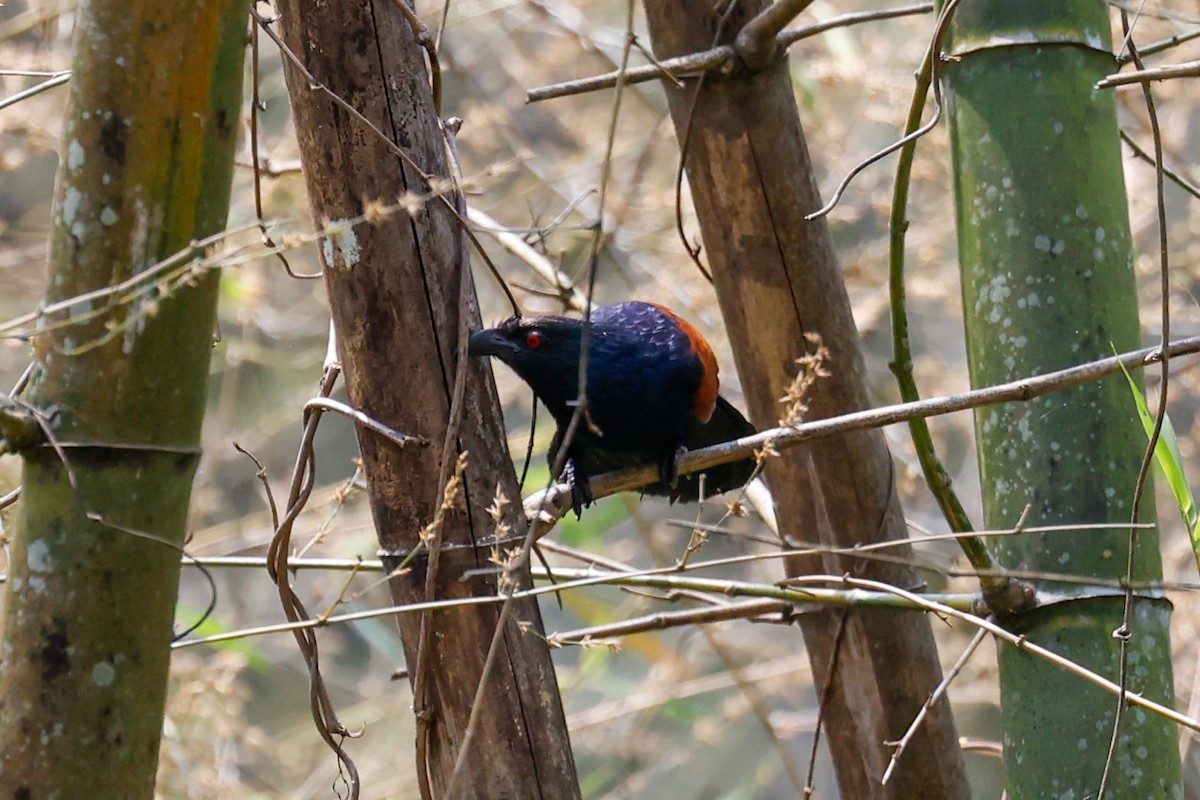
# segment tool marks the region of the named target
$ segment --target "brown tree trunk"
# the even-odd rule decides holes
[[[412,214],[395,213],[321,240],[326,282],[351,404],[397,430],[429,440],[430,447],[404,449],[361,429],[358,437],[380,544],[391,567],[413,549],[441,503],[439,481],[464,324],[479,325],[473,287],[467,286],[460,308],[460,282],[471,280],[457,222],[447,205],[434,198]],[[359,111],[428,175],[449,176],[423,52],[393,0],[313,4],[284,0],[279,4],[285,41],[315,79]],[[554,673],[535,601],[521,601],[504,622],[503,641],[474,730],[472,747],[455,797],[502,798],[571,798],[579,793]],[[476,544],[496,531],[487,510],[499,490],[510,501],[503,518],[518,536],[525,526],[492,378],[485,363],[468,363],[461,426],[448,459],[469,453],[464,489],[443,522],[444,544],[436,582],[438,599],[497,595],[490,547]],[[319,225],[361,216],[370,202],[393,203],[406,192],[425,194],[431,188],[382,138],[315,87],[292,63],[286,74],[313,216]],[[428,753],[424,764],[434,796],[443,797],[468,725],[472,703],[499,614],[495,604],[467,606],[430,615],[429,691],[416,710],[430,725]],[[390,585],[397,604],[424,600],[427,558],[422,555]],[[412,680],[417,672],[420,616],[406,613],[399,620]],[[464,580],[468,569],[481,572]]]
[[[830,352],[831,376],[818,381],[808,393],[809,419],[825,418],[869,407],[857,332],[825,223],[804,221],[805,214],[821,207],[785,59],[754,75],[734,78],[709,75],[695,104],[696,80],[688,80],[682,90],[665,83],[678,137],[687,150],[687,174],[713,276],[752,419],[759,429],[775,426],[780,416],[779,402],[795,373],[795,359],[810,349],[804,334],[817,333]],[[942,676],[928,621],[915,613],[870,611],[850,612],[838,644],[842,613],[833,611],[802,616],[800,622],[820,692],[833,680],[824,697],[824,722],[844,798],[964,798],[970,796],[951,711],[944,699],[935,706],[886,787],[880,783],[892,751],[886,743],[900,738]],[[894,484],[891,460],[881,431],[868,431],[815,442],[767,461],[767,478],[777,501],[781,531],[791,544],[813,541],[840,547],[907,536]],[[711,48],[719,20],[711,4],[702,0],[645,0],[656,56],[665,58]],[[788,564],[788,573],[849,573],[906,587],[917,583],[910,569],[897,564],[831,557],[797,558]],[[767,4],[758,0],[738,4],[719,43],[730,44],[742,25]],[[904,558],[909,549],[897,547],[889,555]]]

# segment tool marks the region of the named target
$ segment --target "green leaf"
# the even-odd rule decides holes
[[[1186,476],[1176,436],[1169,418],[1164,416],[1159,437],[1155,445],[1156,460],[1172,490],[1184,521],[1188,529],[1197,563],[1200,568],[1200,514]],[[1152,435],[1155,425],[1155,419],[1141,391],[1123,365],[1122,369],[1132,394],[1144,429],[1148,438]]]

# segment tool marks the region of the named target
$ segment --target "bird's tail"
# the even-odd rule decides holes
[[[673,501],[695,502],[699,499],[700,487],[700,474],[704,475],[704,493],[707,497],[741,488],[752,478],[757,463],[752,457],[711,467],[700,473],[681,475],[674,489],[662,483],[653,484],[645,489],[646,493],[669,497]],[[715,409],[709,421],[698,429],[685,443],[689,450],[696,450],[757,433],[752,424],[732,405],[723,397],[718,397]]]
[[[700,473],[692,473],[678,476],[675,487],[659,480],[642,488],[641,493],[668,498],[672,501],[698,502],[700,492],[700,474],[704,475],[704,497],[708,497],[741,488],[752,479],[756,464],[753,457],[711,467]],[[713,413],[708,422],[696,430],[685,443],[687,450],[696,450],[754,434],[756,430],[736,408],[719,395]],[[629,453],[609,451],[596,447],[589,447],[583,450],[581,468],[586,475],[593,476],[626,468],[634,464]],[[553,464],[560,445],[562,430],[558,429],[550,443],[549,460]],[[646,453],[644,457],[649,464],[657,454]]]

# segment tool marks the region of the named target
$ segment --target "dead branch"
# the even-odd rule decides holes
[[[1138,70],[1127,73],[1118,73],[1112,74],[1102,79],[1095,84],[1095,88],[1104,89],[1127,85],[1180,78],[1190,78],[1200,76],[1200,60]]]

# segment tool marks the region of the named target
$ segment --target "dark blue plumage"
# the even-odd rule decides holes
[[[576,504],[590,500],[587,476],[646,462],[658,463],[662,480],[644,491],[677,499],[696,499],[700,493],[697,476],[675,476],[675,460],[680,452],[752,434],[754,430],[736,409],[718,396],[717,364],[709,345],[694,327],[662,306],[634,301],[602,307],[592,313],[588,347],[587,410],[591,424],[579,425],[569,448],[566,474],[578,491]],[[528,384],[557,421],[558,429],[551,450],[552,459],[572,416],[579,393],[578,379],[583,337],[582,321],[563,317],[512,317],[497,327],[477,332],[470,337],[469,354],[500,358]],[[708,469],[705,490],[710,495],[740,486],[753,474],[753,459]]]

